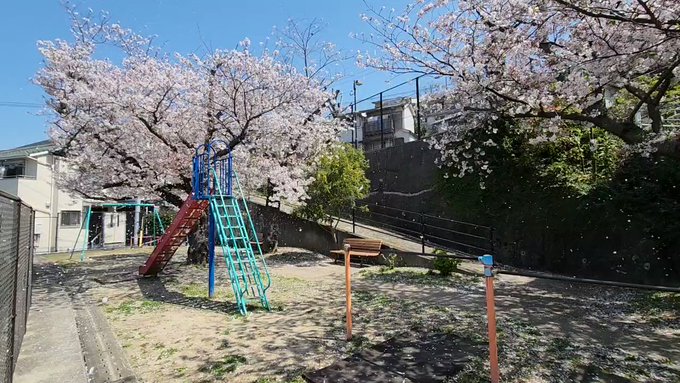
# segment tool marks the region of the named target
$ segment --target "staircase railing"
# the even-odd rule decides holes
[[[243,193],[240,181],[237,172],[233,170],[234,177],[236,181],[237,190],[240,198],[243,203],[247,216],[249,223],[250,228],[252,232],[255,237],[255,241],[257,245],[258,253],[268,281],[265,291],[271,286],[271,278],[260,243],[259,239],[257,237],[257,233],[255,229],[251,214],[248,207],[248,203]]]
[[[270,309],[266,295],[266,291],[271,284],[271,278],[262,257],[265,275],[267,276],[267,287],[262,283],[261,271],[257,264],[257,260],[254,256],[248,228],[244,222],[238,199],[228,196],[226,201],[215,168],[209,167],[215,181],[214,194],[210,198],[214,217],[218,220],[218,227],[224,257],[230,268],[230,277],[242,314],[246,311],[246,300],[249,289],[255,294],[252,284],[255,284],[260,301],[265,308]],[[235,254],[241,274],[243,289],[241,288],[238,274],[233,263],[232,254]],[[240,234],[236,234],[232,221],[234,217]],[[244,251],[248,262],[244,264],[240,251]],[[249,212],[247,212],[250,225],[255,233],[253,224]],[[224,227],[227,223],[230,236],[228,237]],[[239,248],[238,240],[242,241],[243,249]],[[233,208],[233,217],[228,210],[228,207]],[[258,242],[258,250],[261,255],[261,249]],[[239,187],[239,195],[243,193]],[[221,206],[223,214],[219,214]],[[229,240],[234,242],[232,247]],[[253,281],[249,280],[252,276]]]

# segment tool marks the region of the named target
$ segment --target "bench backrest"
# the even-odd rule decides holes
[[[344,244],[349,244],[351,250],[373,251],[380,252],[382,245],[382,241],[380,240],[369,239],[353,238],[349,238],[344,240]]]

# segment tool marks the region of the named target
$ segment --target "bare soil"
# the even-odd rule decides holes
[[[486,342],[486,332],[483,278],[468,272],[455,274],[449,278],[426,274],[426,270],[409,268],[387,270],[376,267],[353,267],[354,341],[345,342],[344,301],[344,266],[334,264],[330,258],[301,249],[284,248],[267,257],[273,281],[269,296],[273,311],[267,312],[254,305],[247,317],[242,317],[234,306],[223,263],[218,263],[217,292],[215,299],[207,299],[207,268],[183,264],[184,254],[178,254],[159,278],[136,278],[137,266],[144,261],[145,255],[100,255],[80,264],[54,258],[67,272],[72,291],[101,306],[139,379],[145,382],[301,382],[302,372],[326,367],[338,359],[394,336],[407,337],[428,332],[444,332],[482,342]],[[680,382],[680,296],[501,275],[496,280],[500,357],[504,382]],[[471,363],[467,371],[451,381],[485,382],[487,367],[483,356]],[[477,267],[471,264],[464,267],[469,271]]]

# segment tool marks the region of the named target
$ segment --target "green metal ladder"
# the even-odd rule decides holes
[[[254,226],[237,174],[233,170],[233,178],[236,182],[231,196],[223,193],[222,186],[217,181],[215,193],[210,198],[210,208],[215,220],[215,227],[220,243],[238,308],[242,315],[247,315],[247,309],[248,301],[258,299],[263,307],[269,311],[270,307],[266,294],[271,284],[271,279]],[[216,171],[211,168],[212,175],[217,179]],[[256,244],[257,255],[252,247]]]

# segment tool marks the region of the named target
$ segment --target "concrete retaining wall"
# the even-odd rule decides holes
[[[278,241],[278,246],[285,247],[299,247],[323,254],[330,255],[331,250],[341,249],[344,239],[358,237],[350,233],[335,229],[335,236],[329,227],[307,220],[290,215],[273,207],[269,207],[250,202],[249,206],[256,229],[264,237],[265,241],[274,239]],[[387,255],[396,254],[396,263],[401,266],[422,267],[430,268],[433,258],[421,256],[412,252],[408,252],[384,246],[383,254]],[[382,264],[388,264],[387,258],[381,257],[377,263]]]

